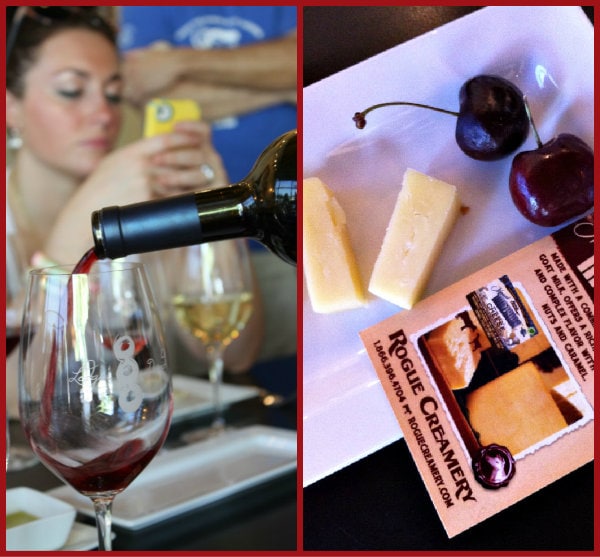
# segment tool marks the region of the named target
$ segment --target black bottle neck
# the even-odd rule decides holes
[[[214,190],[207,190],[166,198],[158,202],[144,202],[123,206],[110,206],[94,212],[92,216],[92,225],[96,255],[99,259],[108,258],[114,259],[131,255],[193,245],[200,243],[253,235],[246,218],[246,207],[252,198],[249,184],[241,183]]]

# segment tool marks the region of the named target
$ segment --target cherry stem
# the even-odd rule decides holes
[[[523,96],[523,99],[526,112],[528,118],[531,126],[534,133],[538,148],[542,148],[543,144],[539,135],[536,127],[534,121],[529,104],[528,103],[526,96]]]
[[[366,115],[370,112],[379,108],[390,106],[409,106],[428,109],[457,117],[460,116],[458,112],[448,110],[420,103],[404,102],[387,102],[374,105],[360,112],[356,112],[353,117],[353,119],[358,129],[363,129],[366,125]]]

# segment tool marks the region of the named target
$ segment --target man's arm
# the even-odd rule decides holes
[[[190,81],[183,81],[161,92],[162,96],[173,98],[189,98],[195,100],[202,108],[202,118],[210,122],[231,116],[235,116],[283,103],[296,104],[297,98],[297,92],[295,87],[289,90],[273,91],[256,90],[237,87],[224,87],[204,84]]]
[[[291,92],[296,90],[297,70],[297,48],[296,31],[285,37],[230,49],[200,50],[189,48],[161,49],[150,48],[130,51],[125,57],[123,72],[127,86],[126,96],[135,103],[142,103],[152,96],[163,95],[170,89],[184,86],[190,88],[193,84],[210,85],[214,87],[213,91],[235,88],[241,88],[253,92],[282,93],[289,96]]]

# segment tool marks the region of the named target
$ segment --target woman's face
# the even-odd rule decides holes
[[[122,85],[117,50],[107,39],[95,32],[79,29],[72,29],[59,32],[47,40],[40,48],[36,62],[29,70],[25,78],[25,93],[22,99],[6,98],[12,108],[7,107],[11,125],[20,131],[24,148],[46,165],[56,170],[82,179],[93,171],[101,160],[114,147],[119,131],[121,122],[120,105]]]

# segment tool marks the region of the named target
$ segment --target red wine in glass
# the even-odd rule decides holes
[[[46,452],[38,452],[38,457],[53,470],[59,473],[61,477],[82,494],[86,495],[100,493],[118,493],[124,490],[139,474],[154,457],[162,445],[167,433],[166,429],[164,435],[151,447],[146,446],[143,440],[135,439],[127,442],[114,451],[102,454],[94,459],[77,466],[67,466]]]
[[[51,274],[41,270],[31,274],[29,304],[25,307],[23,335],[24,340],[20,367],[26,379],[20,383],[20,406],[25,432],[40,460],[56,475],[94,502],[101,549],[110,549],[110,509],[113,497],[126,488],[154,457],[163,444],[168,433],[173,404],[170,382],[162,361],[164,354],[159,320],[148,293],[143,267],[138,264],[116,264],[92,274],[97,258],[91,249],[74,268]],[[122,314],[122,307],[131,308],[131,316]],[[35,332],[37,322],[44,325]]]

